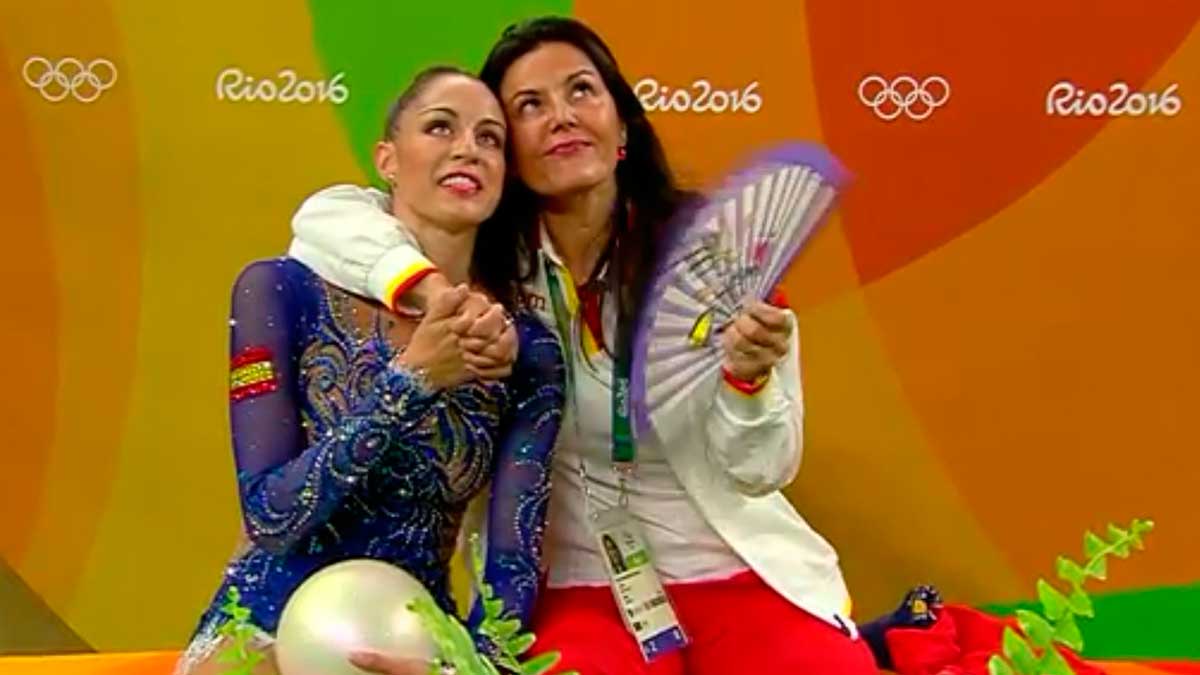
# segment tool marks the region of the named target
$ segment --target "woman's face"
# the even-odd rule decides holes
[[[415,220],[451,230],[474,229],[495,210],[502,190],[505,171],[504,147],[506,130],[502,111],[494,96],[480,81],[462,75],[446,74],[431,80],[399,115],[390,140],[379,143],[376,148],[376,166],[392,185],[393,204],[397,214],[403,220]]]
[[[510,141],[515,171],[524,183],[537,194],[548,197],[560,197],[588,190],[615,178],[618,150],[624,143],[625,131],[614,102],[595,65],[583,51],[566,43],[548,41],[513,62],[504,75],[500,88],[501,97],[510,125]]]

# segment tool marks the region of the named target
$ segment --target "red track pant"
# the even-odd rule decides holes
[[[532,627],[538,639],[534,652],[559,651],[563,657],[553,672],[576,670],[583,675],[760,675],[769,673],[819,675],[873,675],[878,672],[869,648],[861,639],[853,640],[842,631],[792,605],[752,572],[745,572],[727,580],[669,585],[668,592],[690,644],[685,648],[646,664],[632,636],[626,630],[609,587],[585,587],[543,590]]]

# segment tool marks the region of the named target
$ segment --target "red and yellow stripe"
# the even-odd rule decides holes
[[[275,369],[272,362],[272,351],[260,345],[246,348],[231,360],[230,385],[230,400],[236,401],[278,390],[278,382]]]

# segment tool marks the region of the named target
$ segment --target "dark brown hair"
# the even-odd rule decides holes
[[[690,197],[678,188],[659,140],[629,82],[624,78],[611,51],[596,33],[576,19],[552,16],[533,19],[508,27],[489,53],[478,77],[499,97],[500,85],[506,72],[518,59],[545,43],[564,43],[579,49],[593,62],[613,100],[626,130],[626,156],[616,167],[618,200],[615,211],[609,270],[616,292],[621,331],[632,330],[668,222]],[[481,226],[479,246],[494,251],[520,250],[523,261],[535,260],[539,208],[538,197],[511,172],[496,214],[486,228]],[[480,277],[529,279],[534,269],[519,269],[517,259],[509,260],[506,253],[479,263]]]

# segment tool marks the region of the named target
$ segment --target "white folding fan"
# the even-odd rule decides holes
[[[660,255],[633,338],[631,395],[638,434],[656,427],[658,418],[698,392],[699,385],[714,379],[723,359],[719,333],[751,300],[767,298],[777,286],[810,234],[824,221],[848,175],[836,159],[821,146],[808,143],[788,143],[765,152],[729,179],[715,195],[673,228],[673,237]]]

